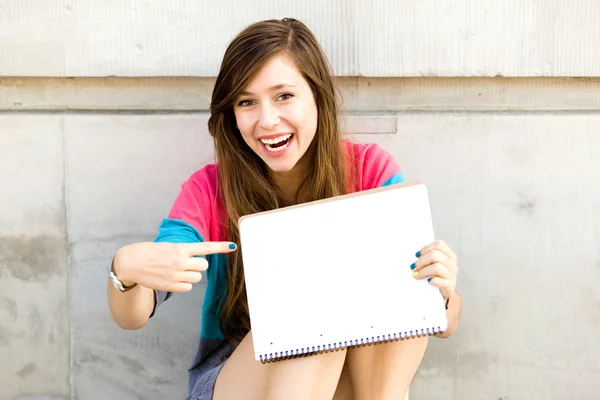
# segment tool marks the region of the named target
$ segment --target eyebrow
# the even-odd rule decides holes
[[[272,91],[279,90],[285,87],[296,87],[295,85],[289,84],[277,84],[279,85],[272,86],[267,89],[270,91]],[[239,94],[242,96],[249,96],[254,94],[252,92],[244,91]]]

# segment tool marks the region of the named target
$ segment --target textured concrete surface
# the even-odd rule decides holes
[[[166,303],[160,318],[154,319],[142,330],[134,332],[121,331],[112,321],[106,301],[106,280],[111,258],[118,247],[133,242],[152,239],[162,218],[166,216],[182,182],[193,172],[212,159],[212,143],[207,132],[205,119],[187,115],[161,116],[137,115],[70,115],[65,118],[65,145],[68,188],[67,194],[71,281],[73,344],[73,375],[74,393],[77,399],[135,399],[184,398],[187,385],[186,370],[195,354],[200,326],[200,316],[204,285],[199,285],[193,292],[177,296]]]
[[[461,328],[451,340],[433,340],[411,389],[411,399],[595,399],[600,389],[597,333],[600,328],[600,293],[594,288],[600,276],[600,186],[600,113],[403,112],[388,116],[396,121],[396,133],[351,135],[354,140],[379,142],[396,157],[408,179],[423,179],[429,185],[437,236],[450,242],[461,258],[460,291],[465,299]],[[106,277],[111,255],[122,244],[151,239],[186,177],[213,157],[204,114],[165,114],[69,113],[58,116],[37,114],[0,117],[0,163],[3,179],[12,190],[0,198],[2,249],[0,253],[0,282],[2,286],[0,345],[9,362],[0,363],[1,399],[44,395],[54,399],[132,399],[183,398],[186,390],[186,370],[194,354],[199,328],[203,285],[168,301],[153,320],[141,331],[123,332],[111,320],[105,294]],[[376,118],[365,118],[358,132],[366,131]],[[66,277],[71,280],[68,304]],[[66,196],[66,228],[62,182]]]
[[[0,115],[0,267],[0,399],[12,399],[17,396],[49,394],[56,400],[69,398],[70,351],[67,243],[63,190],[64,178],[61,118],[47,115],[27,116]]]
[[[464,111],[563,111],[568,110],[591,111],[600,109],[600,78],[416,78],[387,78],[339,77],[338,82],[344,110],[354,113],[379,113],[392,111],[441,110]],[[88,110],[127,111],[142,110],[154,112],[159,111],[208,111],[214,82],[214,78],[30,78],[0,77],[0,110],[12,111],[31,110]]]
[[[356,0],[263,1],[258,2],[178,0],[174,2],[149,3],[142,0],[125,0],[73,2],[62,0],[48,0],[43,2],[23,1],[5,1],[0,6],[0,76],[216,76],[222,55],[228,43],[243,27],[254,21],[270,18],[295,17],[304,21],[318,35],[337,75],[353,76],[600,76],[600,56],[596,50],[600,45],[600,4],[594,0],[519,0],[515,1],[467,0],[449,2],[388,0],[375,2]]]

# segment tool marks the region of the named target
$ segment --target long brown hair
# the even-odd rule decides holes
[[[342,147],[342,138],[338,122],[338,103],[330,66],[315,37],[302,22],[286,18],[282,20],[267,20],[250,25],[233,40],[226,50],[214,88],[210,108],[211,114],[208,124],[209,131],[214,139],[220,199],[227,213],[222,217],[228,233],[228,240],[239,244],[238,220],[241,216],[282,207],[281,194],[270,178],[265,164],[245,142],[237,128],[233,108],[234,102],[257,73],[272,57],[282,54],[293,61],[312,89],[318,109],[318,120],[316,133],[307,155],[311,160],[312,168],[296,194],[296,203],[322,199],[348,193],[348,167]],[[222,310],[221,329],[228,340],[237,345],[250,329],[250,325],[241,252],[241,246],[238,251],[229,254],[226,281],[226,291],[221,299]]]

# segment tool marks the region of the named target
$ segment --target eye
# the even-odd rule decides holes
[[[238,106],[243,107],[247,107],[252,105],[254,103],[250,100],[243,100],[238,103]]]
[[[283,100],[287,100],[293,97],[294,97],[294,95],[290,93],[285,93],[281,95],[277,98]]]

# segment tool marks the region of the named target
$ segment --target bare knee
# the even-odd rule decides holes
[[[382,343],[368,346],[352,348],[348,350],[348,361],[351,363],[356,360],[362,363],[369,362],[382,363],[387,361],[396,363],[402,361],[398,359],[401,355],[404,360],[419,360],[419,363],[426,350],[428,343],[428,336]]]
[[[263,364],[259,361],[255,361],[251,331],[238,346],[221,371],[217,379],[214,396],[215,400],[223,400],[244,398],[249,399],[331,399],[337,385],[346,356],[345,350]]]
[[[353,398],[357,400],[364,399],[401,398],[406,395],[409,386],[422,360],[428,344],[428,337],[419,337],[400,341],[385,343],[364,347],[349,349],[346,360],[348,373],[350,378],[353,394]]]
[[[339,381],[346,355],[346,349],[337,351],[277,362],[270,364],[269,381],[266,399],[332,399]]]

